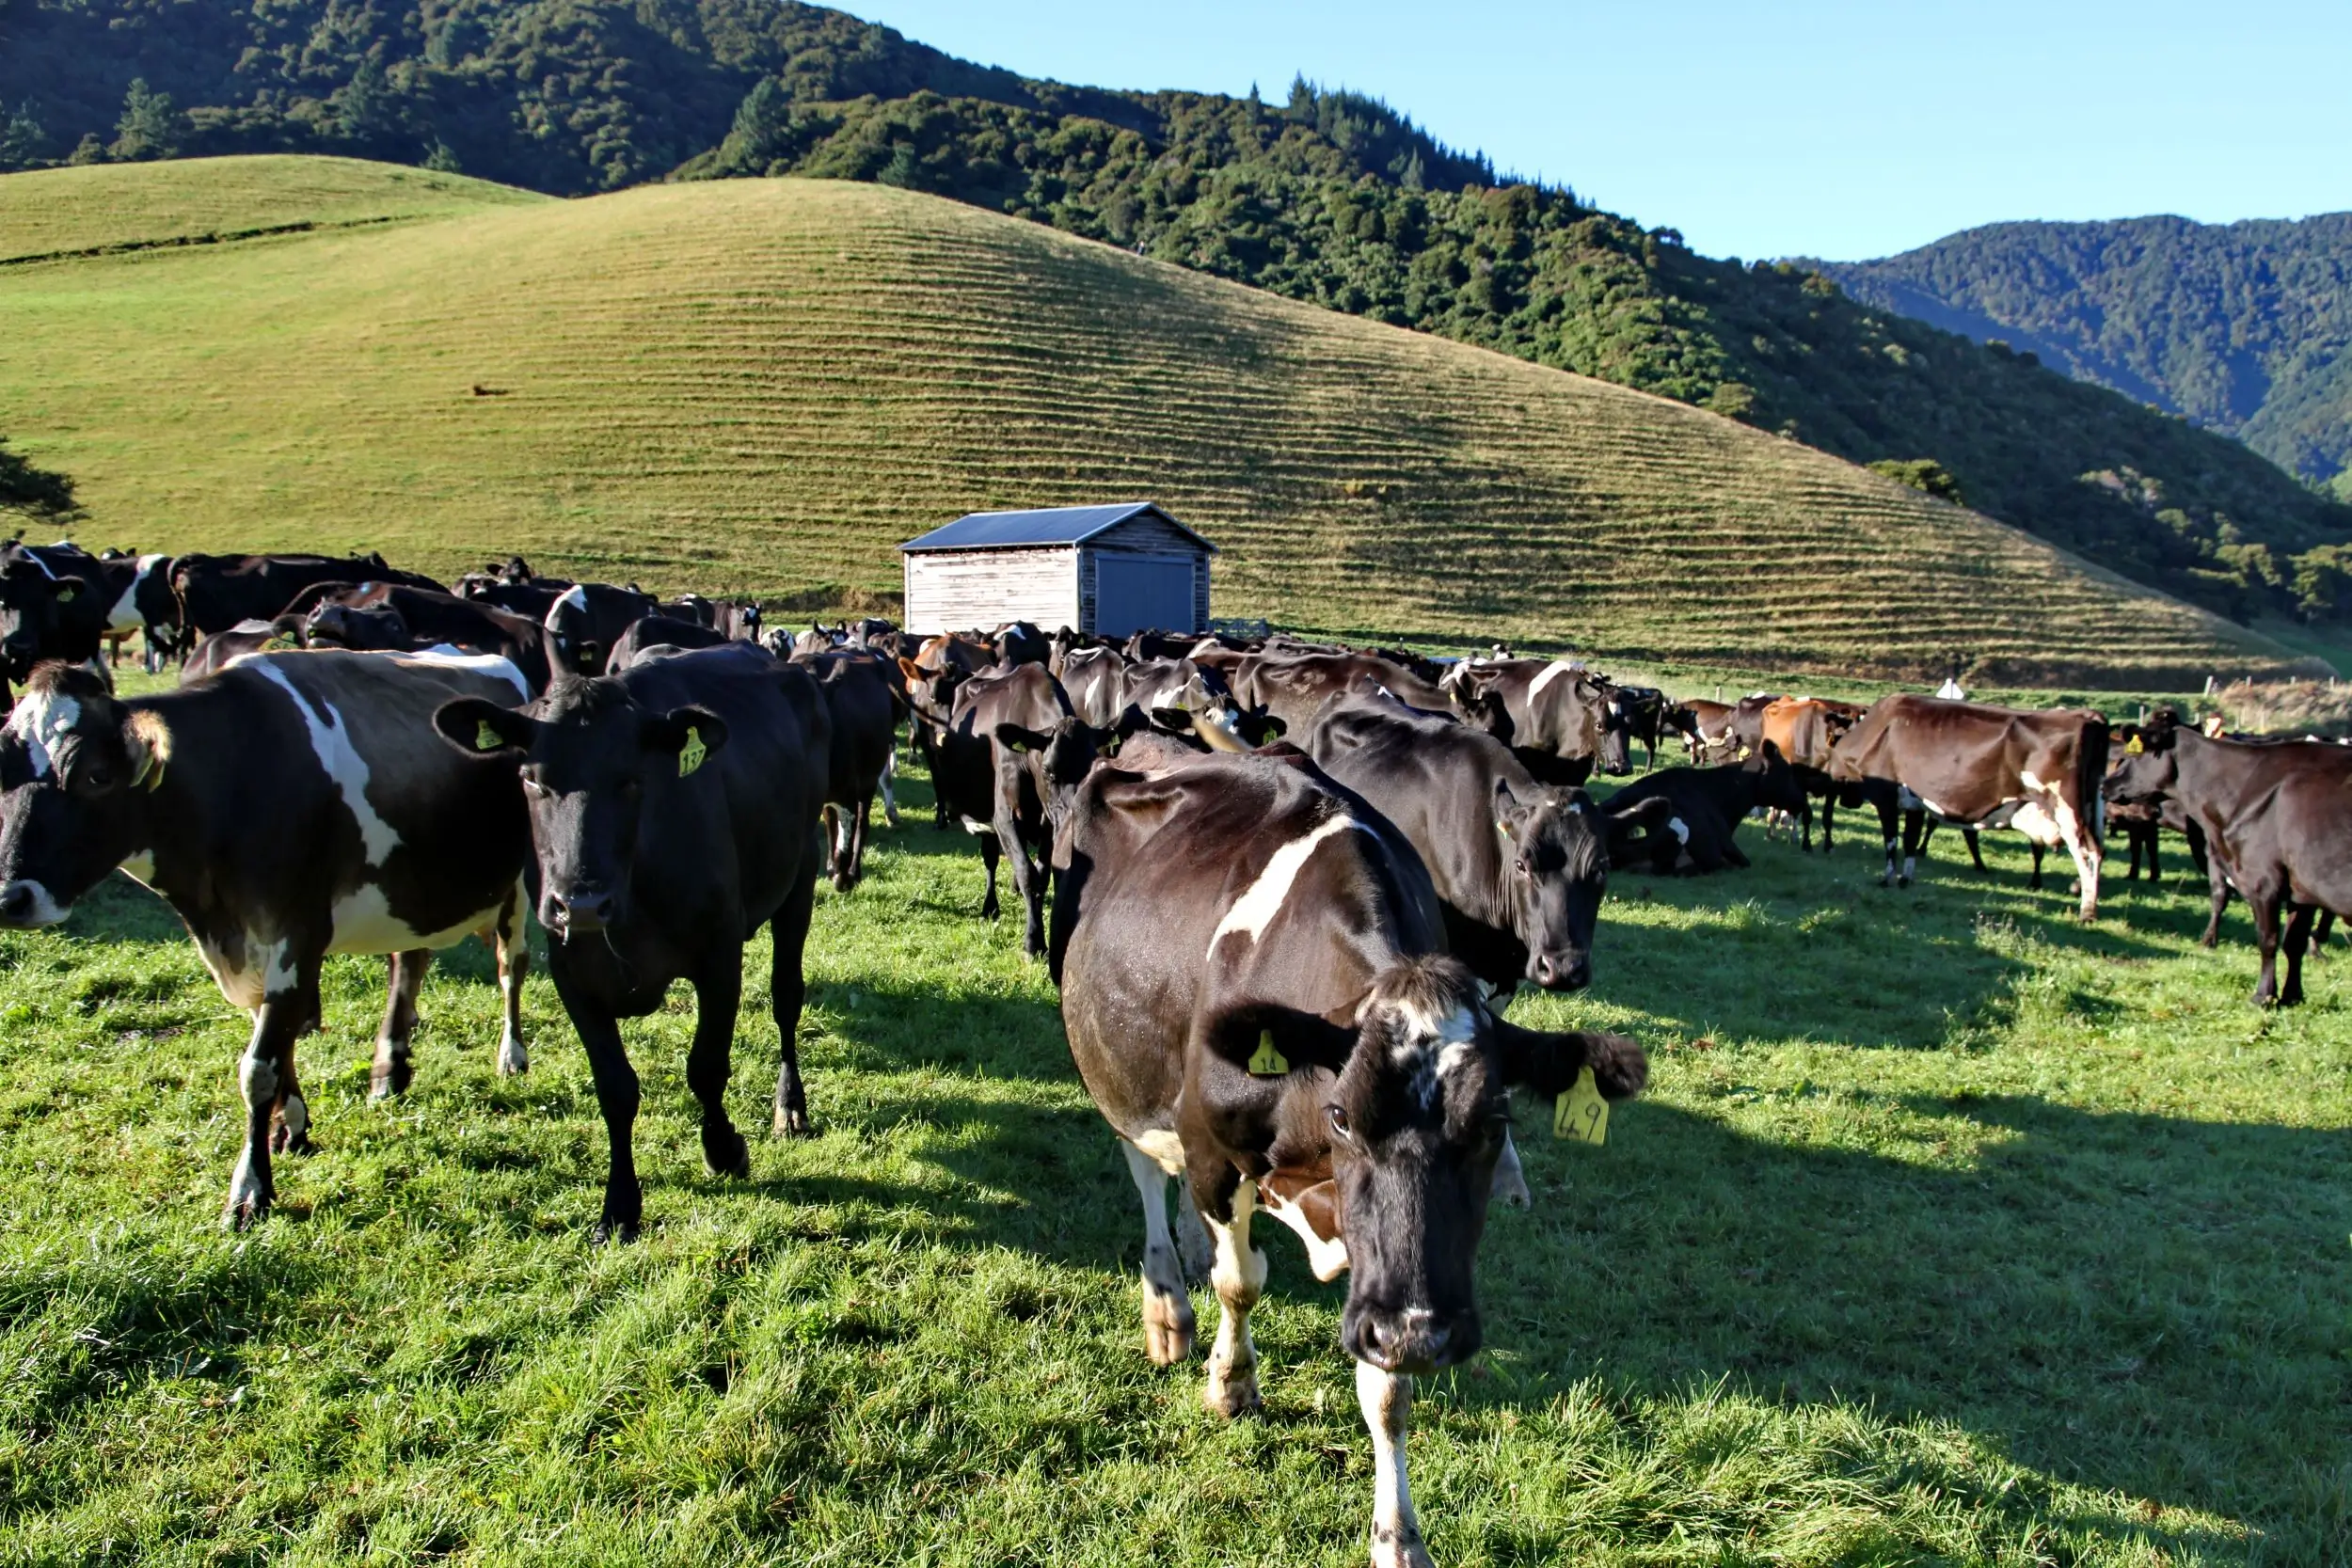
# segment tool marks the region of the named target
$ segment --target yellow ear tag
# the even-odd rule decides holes
[[[1247,1064],[1249,1073],[1259,1076],[1281,1076],[1290,1072],[1290,1063],[1275,1047],[1269,1031],[1262,1031],[1258,1048]]]
[[[1556,1137],[1598,1146],[1605,1145],[1610,1105],[1598,1091],[1592,1068],[1587,1066],[1581,1069],[1575,1085],[1556,1098],[1553,1129]]]
[[[2133,755],[2144,754],[2144,746],[2141,737],[2134,735],[2129,740],[2124,748],[2126,754]]]
[[[498,750],[504,744],[503,738],[486,721],[479,721],[475,743],[479,751],[487,752]]]
[[[697,728],[690,726],[687,731],[687,741],[678,753],[678,776],[682,778],[691,775],[702,766],[707,755],[707,749],[702,741]]]
[[[290,638],[280,635],[270,639],[262,646],[262,652],[291,651],[299,651],[302,645]]]

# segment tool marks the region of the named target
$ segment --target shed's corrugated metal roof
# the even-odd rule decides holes
[[[1216,546],[1150,501],[971,514],[898,546],[903,553],[1079,544],[1136,516],[1149,514],[1175,528],[1213,554]]]

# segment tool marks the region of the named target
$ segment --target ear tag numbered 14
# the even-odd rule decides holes
[[[1254,1076],[1284,1076],[1291,1070],[1288,1061],[1273,1043],[1270,1031],[1262,1031],[1257,1050],[1247,1062],[1248,1070]]]
[[[692,774],[702,766],[707,755],[707,749],[700,736],[698,728],[689,726],[687,733],[687,738],[678,754],[678,776],[682,779]]]
[[[479,751],[487,752],[498,750],[504,744],[503,739],[487,721],[479,721],[475,743]]]
[[[1553,1129],[1556,1137],[1599,1147],[1605,1144],[1610,1106],[1597,1088],[1593,1069],[1588,1065],[1581,1069],[1575,1085],[1556,1097]]]

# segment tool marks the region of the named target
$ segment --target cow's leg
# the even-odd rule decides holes
[[[895,831],[901,826],[899,815],[895,800],[896,744],[885,748],[884,762],[880,780],[880,784],[886,824]]]
[[[1360,1360],[1356,1364],[1356,1379],[1360,1409],[1372,1437],[1375,1463],[1375,1491],[1370,1553],[1373,1568],[1434,1568],[1422,1542],[1406,1474],[1406,1443],[1413,1385],[1410,1376],[1388,1372]]]
[[[1214,1271],[1215,1246],[1187,1180],[1179,1180],[1176,1185],[1176,1208],[1175,1233],[1179,1258],[1186,1283],[1206,1284]]]
[[[2317,912],[2316,922],[2311,937],[2310,956],[2315,961],[2325,960],[2327,945],[2333,928],[2335,914],[2332,910],[2321,909]]]
[[[1256,1355],[1247,1319],[1262,1293],[1266,1275],[1265,1256],[1249,1244],[1249,1226],[1255,1203],[1256,1183],[1243,1179],[1233,1192],[1231,1220],[1224,1222],[1203,1213],[1216,1249],[1211,1280],[1220,1304],[1220,1323],[1208,1360],[1204,1402],[1212,1412],[1234,1418],[1260,1407]]]
[[[521,998],[531,961],[522,890],[519,884],[494,928],[502,1007],[502,1026],[496,1069],[502,1076],[527,1072],[529,1061],[521,1031]]]
[[[2259,980],[2251,1001],[2260,1007],[2275,1005],[2278,999],[2276,959],[2280,942],[2282,907],[2285,901],[2283,893],[2262,889],[2247,890],[2247,903],[2254,918],[2260,958]]]
[[[1168,1172],[1138,1148],[1122,1138],[1120,1146],[1142,1203],[1145,1227],[1145,1252],[1142,1265],[1144,1330],[1147,1354],[1154,1365],[1168,1366],[1189,1356],[1196,1336],[1196,1320],[1180,1269],[1178,1254],[1169,1230],[1168,1208]]]
[[[773,1131],[777,1135],[804,1134],[811,1131],[804,1089],[798,1063],[797,1032],[805,996],[803,952],[812,914],[816,868],[813,862],[804,868],[802,877],[771,923],[772,947],[771,993],[773,1012],[780,1037],[780,1065],[774,1099]]]
[[[1963,826],[1961,832],[1974,869],[1980,874],[1989,874],[1989,869],[1981,857],[1980,835],[1977,829]]]
[[[555,980],[587,1054],[599,1110],[608,1133],[609,1164],[602,1211],[591,1236],[596,1243],[634,1241],[642,1222],[643,1194],[633,1162],[633,1125],[642,1101],[639,1079],[626,1053],[615,1018],[598,1004],[577,997],[565,987],[563,970],[556,966]]]
[[[1032,861],[1016,818],[999,817],[996,826],[998,837],[1009,864],[1014,890],[1025,908],[1024,949],[1027,957],[1037,958],[1045,952],[1043,915],[1045,875],[1039,865]]]
[[[1902,870],[1897,880],[1897,887],[1909,888],[1915,879],[1917,863],[1927,829],[1925,810],[1913,809],[1903,812],[1902,844],[1903,851]]]
[[[275,1198],[271,1160],[273,1127],[286,1107],[288,1094],[298,1094],[294,1070],[294,1047],[297,1037],[317,1024],[320,1004],[317,990],[318,958],[289,961],[286,944],[279,943],[267,961],[262,1004],[254,1010],[254,1024],[246,1051],[239,1063],[239,1085],[246,1114],[246,1139],[233,1173],[223,1216],[224,1227],[240,1230],[264,1218]],[[296,1098],[293,1114],[307,1134],[307,1109]]]
[[[1811,802],[1808,799],[1801,805],[1797,818],[1800,833],[1800,851],[1808,854],[1812,851],[1812,834],[1814,815]]]
[[[2075,867],[2079,884],[2078,917],[2087,924],[2096,919],[2100,872],[2102,867],[2102,847],[2086,816],[2072,806],[2061,795],[2054,795],[2051,813],[2058,828],[2060,839]],[[2036,868],[2038,879],[2040,855],[2037,845]]]
[[[713,1176],[750,1177],[748,1144],[726,1114],[723,1096],[731,1076],[732,1041],[739,1009],[741,984],[741,950],[735,946],[714,956],[695,978],[697,1018],[687,1064],[687,1083],[702,1112],[701,1140],[707,1168]]]
[[[271,1137],[272,1153],[306,1155],[313,1151],[313,1147],[308,1133],[310,1122],[306,1100],[299,1086],[294,1050],[290,1044],[282,1057],[282,1079],[278,1085],[277,1115]]]
[[[2210,910],[2208,925],[2201,936],[2201,945],[2211,950],[2217,945],[2220,925],[2230,895],[2229,883],[2217,862],[2214,861],[2208,863]]]
[[[1836,801],[1834,793],[1825,795],[1821,800],[1822,852],[1826,856],[1834,852],[1834,825]]]
[[[2286,922],[2283,942],[2287,961],[2287,974],[2279,996],[2279,1005],[2283,1007],[2300,1005],[2304,999],[2301,975],[2302,962],[2309,942],[2316,909],[2310,905],[2294,905]]]
[[[418,949],[388,956],[388,1006],[376,1044],[371,1082],[371,1099],[379,1101],[405,1092],[412,1081],[410,1044],[418,1017],[417,994],[434,956],[429,949]]]
[[[828,871],[831,881],[837,891],[846,891],[848,882],[848,846],[847,820],[838,804],[828,802],[820,810],[820,832],[826,846]]]
[[[850,841],[850,888],[853,888],[863,880],[863,858],[868,832],[873,797],[869,794],[862,797],[855,804]]]
[[[2028,840],[2028,847],[2031,858],[2031,868],[2028,884],[2029,891],[2040,891],[2042,886],[2042,877],[2045,847],[2037,841]]]
[[[994,832],[991,831],[978,835],[980,850],[984,864],[986,879],[986,890],[980,913],[983,919],[996,919],[1001,911],[997,882],[998,865],[1002,853],[1002,847]]]

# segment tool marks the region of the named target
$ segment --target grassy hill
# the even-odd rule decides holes
[[[1978,339],[2001,338],[2079,378],[2118,390],[2242,439],[2283,467],[2352,495],[2352,357],[2343,352],[2352,334],[2352,213],[2206,226],[2171,215],[2082,223],[2005,223],[1963,231],[1898,256],[1863,262],[1814,263],[1857,298]]]
[[[787,180],[689,183],[557,203],[382,166],[371,195],[364,166],[269,158],[61,170],[0,178],[0,241],[38,223],[40,252],[84,249],[187,231],[192,206],[173,191],[191,167],[203,170],[215,230],[279,228],[327,213],[345,228],[0,267],[0,429],[79,483],[87,543],[176,548],[366,546],[446,572],[504,551],[617,578],[830,600],[898,587],[897,541],[969,508],[1151,495],[1218,540],[1217,613],[1439,641],[1498,636],[1613,654],[1773,668],[1927,673],[1963,654],[1983,677],[2185,681],[2283,660],[2280,645],[2111,578],[2025,535],[1800,445],[1670,401],[1273,297],[955,203],[879,186]]]

